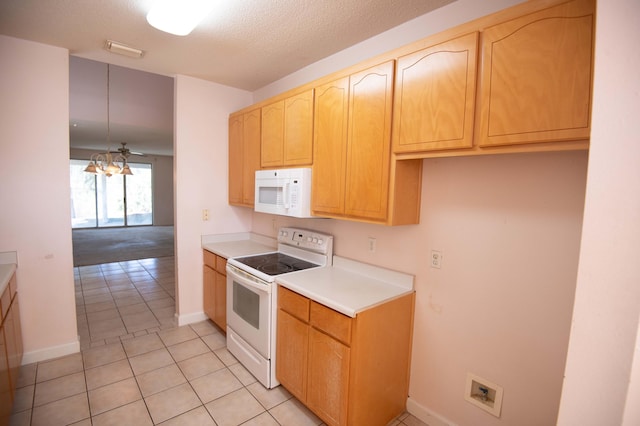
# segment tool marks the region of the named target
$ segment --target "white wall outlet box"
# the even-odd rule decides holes
[[[430,261],[430,265],[433,269],[434,268],[440,269],[442,264],[442,252],[438,250],[432,250],[431,253]]]
[[[500,417],[503,395],[503,388],[500,386],[485,379],[468,372],[467,377],[465,391],[465,400],[497,417]]]

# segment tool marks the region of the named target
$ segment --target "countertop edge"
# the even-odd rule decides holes
[[[201,247],[203,249],[228,259],[228,258],[274,251],[277,246],[276,240],[259,234],[249,233],[234,233],[230,234],[226,234],[204,235],[201,237],[202,241]]]
[[[359,313],[415,292],[413,283],[414,279],[413,275],[390,270],[348,259],[334,256],[334,265],[285,274],[276,278],[275,283],[354,319]],[[362,292],[368,293],[368,297],[362,298],[354,298],[354,294],[358,294]],[[346,287],[342,287],[343,283],[349,283]],[[325,286],[325,280],[330,280]],[[344,288],[344,292],[341,292],[340,288]]]

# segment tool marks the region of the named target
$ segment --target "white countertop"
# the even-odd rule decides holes
[[[0,255],[0,295],[4,292],[12,276],[17,268],[17,252],[2,252]]]
[[[234,257],[257,254],[272,252],[276,250],[277,246],[277,242],[275,239],[252,233],[232,233],[230,234],[218,234],[202,236],[202,248],[228,259]]]
[[[348,316],[355,317],[358,313],[388,301],[410,293],[414,291],[414,276],[339,257],[333,256],[333,266],[311,269],[283,275],[276,278],[276,283]]]

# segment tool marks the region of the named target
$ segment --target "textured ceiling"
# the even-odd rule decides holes
[[[134,70],[172,77],[178,74],[191,76],[250,91],[254,91],[308,65],[455,0],[217,0],[216,7],[190,35],[182,37],[164,33],[147,24],[146,15],[154,0],[0,0],[0,34],[66,48],[75,57],[98,61],[102,64],[72,60],[70,66],[70,143],[73,148],[105,149],[106,123],[106,63]],[[144,73],[112,67],[111,116],[111,148],[125,141],[131,150],[167,155],[172,153],[172,129],[167,124],[167,110],[172,111],[173,99],[142,103],[145,105],[130,105],[119,96],[135,90],[137,99],[153,99],[159,90],[165,93],[166,82]],[[103,47],[107,38],[145,50],[143,59],[134,59],[107,52]],[[146,74],[153,83],[127,85],[126,80],[144,81]],[[148,120],[141,123],[139,118],[146,113]],[[163,105],[155,112],[154,106]]]
[[[170,76],[183,74],[251,91],[258,89],[316,61],[453,1],[447,0],[218,0],[215,8],[190,35],[182,37],[161,32],[147,24],[145,17],[154,0],[111,0],[107,1],[71,0],[1,0],[0,5],[0,33],[69,49],[72,55]],[[142,59],[132,59],[111,54],[102,48],[107,38],[142,49],[147,53]]]

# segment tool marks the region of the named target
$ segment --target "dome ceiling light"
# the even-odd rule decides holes
[[[147,22],[154,27],[162,31],[176,35],[183,36],[187,35],[213,10],[214,4],[214,0],[156,0],[147,15]]]

